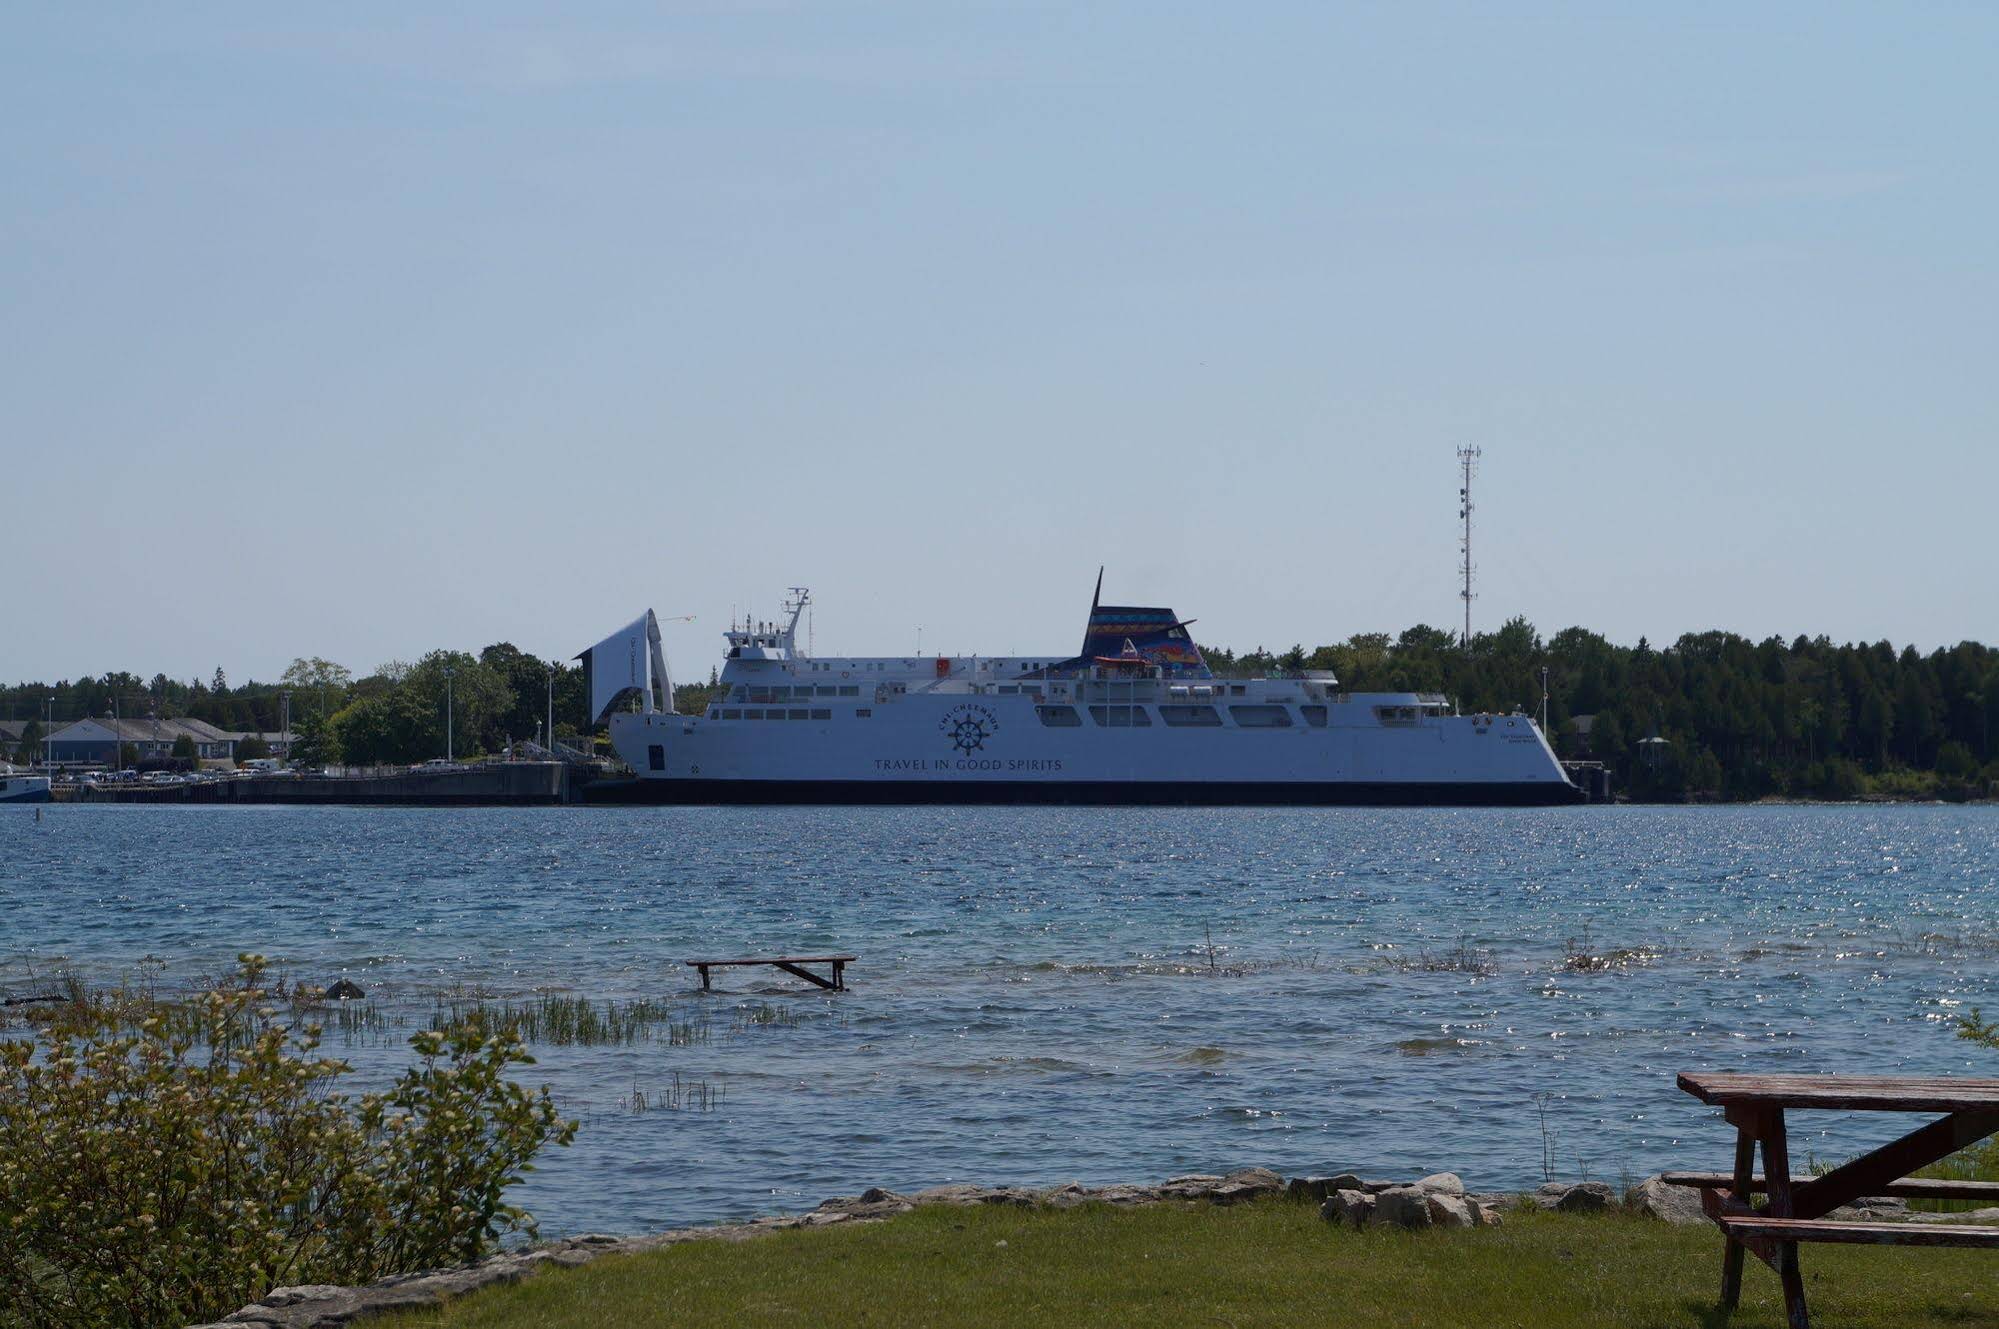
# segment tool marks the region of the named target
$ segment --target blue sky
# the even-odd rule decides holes
[[[1585,624],[1626,642],[1711,628],[1936,644],[1999,635],[1992,584],[1999,161],[1999,11],[1987,6],[758,5],[16,6],[0,56],[0,463],[12,571],[0,602],[0,678],[101,671],[271,677],[297,654],[354,666],[505,639],[542,654],[572,654],[651,604],[665,616],[677,674],[704,673],[733,606],[773,611],[786,585],[812,585],[821,652],[986,651],[1072,649],[1098,564],[1110,598],[1174,604],[1209,642],[1274,648],[1457,618],[1454,448],[1481,444],[1478,623]]]

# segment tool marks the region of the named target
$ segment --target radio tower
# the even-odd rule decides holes
[[[1475,596],[1473,589],[1474,566],[1471,553],[1472,516],[1474,509],[1471,493],[1471,485],[1482,449],[1467,446],[1459,448],[1457,453],[1461,468],[1460,517],[1463,524],[1461,540],[1461,563],[1462,589],[1460,594],[1464,604],[1464,628],[1461,647],[1469,652],[1471,639],[1471,604]]]

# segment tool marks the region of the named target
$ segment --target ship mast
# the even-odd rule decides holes
[[[783,607],[789,614],[789,620],[783,631],[781,644],[792,658],[799,658],[795,643],[797,627],[801,616],[810,603],[809,589],[802,587],[790,587],[790,597]]]
[[[1465,446],[1458,449],[1457,454],[1461,466],[1460,517],[1462,523],[1461,548],[1461,566],[1462,586],[1460,596],[1464,603],[1464,627],[1461,647],[1468,652],[1471,645],[1471,603],[1475,596],[1473,589],[1474,566],[1471,553],[1472,517],[1474,507],[1471,496],[1471,485],[1482,450],[1476,447]]]

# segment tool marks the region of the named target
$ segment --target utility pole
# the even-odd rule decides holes
[[[53,773],[53,709],[54,695],[50,694],[47,699],[46,707],[44,774]]]
[[[1465,446],[1458,449],[1457,454],[1461,466],[1460,517],[1462,522],[1461,551],[1462,588],[1460,594],[1464,604],[1464,629],[1461,645],[1468,653],[1471,643],[1471,603],[1475,596],[1473,589],[1474,566],[1471,553],[1472,517],[1474,509],[1471,494],[1471,485],[1482,450],[1476,447]]]
[[[453,758],[452,723],[452,679],[454,671],[451,667],[445,667],[443,671],[447,687],[447,747],[446,760],[450,762]]]
[[[547,727],[545,737],[545,746],[550,757],[554,757],[555,753],[553,731],[553,682],[555,675],[555,665],[551,661],[547,666]]]

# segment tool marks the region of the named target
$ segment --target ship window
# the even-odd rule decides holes
[[[1131,705],[1093,705],[1089,708],[1093,719],[1100,727],[1148,727],[1153,723],[1144,707]]]
[[[831,697],[837,695],[836,689],[831,686],[819,686],[816,691],[816,695],[822,697]]]
[[[997,692],[1002,695],[1017,695],[1020,690],[1018,685],[1001,685],[997,688]]]
[[[751,703],[764,704],[772,701],[772,693],[770,689],[763,688],[761,689],[752,689],[749,694],[748,699]]]
[[[1374,708],[1379,722],[1384,725],[1405,726],[1411,725],[1415,722],[1416,712],[1415,708],[1382,706]]]
[[[721,718],[727,720],[736,720],[741,718],[742,712],[738,709],[725,709],[721,714]]]
[[[838,695],[842,697],[857,697],[859,693],[858,685],[844,685],[839,687]]]
[[[830,720],[831,716],[831,712],[830,708],[813,708],[810,713],[810,718],[814,720]]]
[[[1049,727],[1080,727],[1081,721],[1074,707],[1066,705],[1043,705],[1036,708],[1042,724]]]
[[[786,719],[786,713],[784,709],[775,707],[765,710],[763,718],[768,721],[773,720],[780,721]]]
[[[1212,705],[1166,704],[1159,707],[1161,718],[1166,725],[1176,727],[1218,727],[1223,723]]]
[[[871,718],[872,712],[870,708],[856,708],[854,714],[857,719],[862,718]]]
[[[664,771],[665,767],[664,749],[662,745],[655,744],[647,746],[649,770],[658,772]]]
[[[1325,705],[1305,705],[1300,708],[1308,727],[1326,727],[1328,720],[1328,711]]]
[[[1291,718],[1285,707],[1278,705],[1232,705],[1229,709],[1236,726],[1246,728],[1258,727],[1281,728],[1291,727]]]
[[[797,708],[789,710],[789,719],[796,721],[801,721],[809,719],[810,717],[808,708]]]
[[[1240,684],[1230,685],[1231,694],[1237,696],[1242,696],[1246,694],[1246,689],[1244,685]]]
[[[762,719],[762,711],[758,709],[745,710],[740,713],[742,718],[752,720]],[[735,718],[733,711],[730,718]]]

